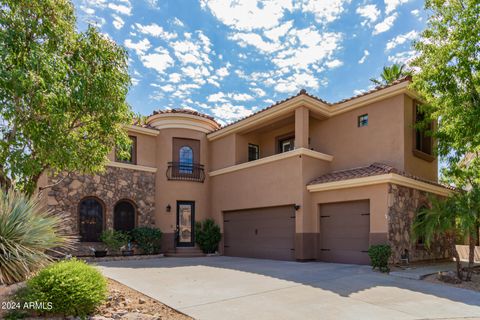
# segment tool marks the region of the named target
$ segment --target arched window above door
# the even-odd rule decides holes
[[[185,173],[189,174],[193,173],[193,151],[191,147],[187,146],[184,146],[179,149],[179,160],[180,164],[179,171],[181,173]]]

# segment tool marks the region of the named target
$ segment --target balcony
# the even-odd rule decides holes
[[[204,165],[200,164],[194,164],[175,162],[168,162],[168,168],[166,172],[167,179],[169,180],[184,181],[188,181],[199,182],[203,183],[205,179]]]

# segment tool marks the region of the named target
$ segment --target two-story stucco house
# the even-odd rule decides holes
[[[446,253],[440,244],[430,252],[420,243],[411,243],[409,238],[411,222],[419,208],[428,205],[428,195],[447,196],[451,190],[437,183],[437,160],[433,155],[434,144],[431,138],[412,126],[422,115],[417,110],[417,95],[408,89],[410,79],[406,78],[337,103],[328,103],[301,90],[298,94],[234,123],[221,127],[212,117],[186,110],[157,111],[147,119],[147,125],[127,127],[133,142],[130,160],[119,161],[112,155],[105,174],[95,176],[73,175],[47,178],[51,180],[64,179],[48,191],[48,207],[69,217],[68,232],[79,235],[83,241],[78,250],[79,255],[97,241],[103,229],[129,230],[136,226],[155,226],[163,230],[163,251],[167,252],[182,247],[195,247],[194,222],[211,217],[220,225],[223,235],[220,252],[225,255],[286,260],[315,260],[350,263],[368,263],[367,248],[373,244],[389,243],[393,249],[396,262],[405,250],[409,250],[410,260],[416,260],[443,257]]]

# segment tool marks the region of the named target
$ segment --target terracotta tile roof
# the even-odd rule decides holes
[[[312,185],[325,183],[332,182],[348,180],[350,179],[361,178],[379,175],[393,173],[409,178],[419,181],[442,187],[452,190],[456,190],[453,187],[411,175],[403,171],[397,169],[391,166],[381,163],[374,163],[369,166],[360,167],[344,170],[336,171],[323,175],[315,179],[308,183],[308,185]]]
[[[168,109],[164,110],[155,110],[152,115],[161,114],[176,113],[180,113],[193,115],[205,118],[213,121],[218,124],[214,118],[214,117],[192,110],[188,109]]]
[[[331,105],[335,105],[339,104],[370,94],[374,92],[376,92],[398,84],[403,82],[410,81],[412,80],[412,76],[408,75],[392,82],[392,83],[384,85],[380,85],[373,88],[372,89],[359,94],[348,98],[343,99],[334,103],[329,104]]]
[[[265,111],[275,107],[278,105],[293,99],[301,95],[305,95],[318,101],[329,106],[334,106],[342,103],[348,101],[379,91],[390,87],[406,81],[411,81],[411,76],[406,76],[393,82],[389,84],[377,86],[370,90],[354,96],[349,98],[344,99],[334,103],[330,103],[318,97],[308,93],[305,89],[301,89],[297,94],[280,101],[278,101],[271,105],[252,114],[238,120],[230,123],[212,132],[214,132],[242,121]]]
[[[157,130],[156,128],[147,124],[141,124],[138,119],[135,119],[132,124],[134,126],[144,128],[150,129]]]

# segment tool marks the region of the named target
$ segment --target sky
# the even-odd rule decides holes
[[[97,26],[103,34],[126,48],[129,54],[129,67],[132,83],[127,100],[135,112],[150,116],[154,110],[174,108],[187,108],[214,116],[222,125],[237,120],[297,93],[302,89],[329,102],[335,102],[372,88],[369,78],[378,76],[383,66],[395,63],[407,63],[414,55],[411,44],[425,27],[427,15],[423,8],[423,0],[258,0],[74,0],[79,30],[84,31],[89,23]]]

